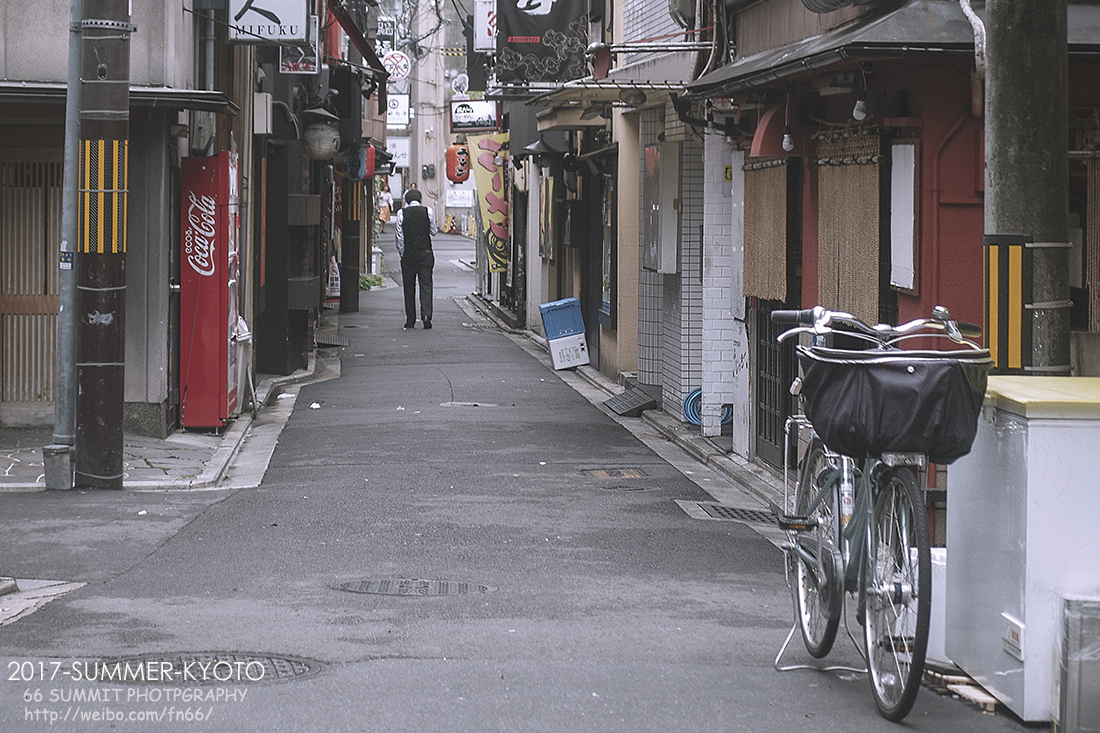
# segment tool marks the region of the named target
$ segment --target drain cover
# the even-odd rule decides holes
[[[775,523],[775,517],[771,512],[760,510],[743,509],[713,504],[699,503],[699,507],[713,518],[763,523]]]
[[[104,659],[85,662],[80,672],[87,680],[112,683],[181,685],[266,684],[306,679],[316,676],[323,666],[315,660],[293,657],[245,653],[200,652],[196,653],[152,654],[129,657]]]
[[[652,487],[642,486],[624,486],[621,485],[617,486],[603,486],[599,487],[601,490],[623,492],[637,492],[651,490]]]
[[[386,578],[346,582],[332,587],[337,590],[366,594],[427,597],[463,595],[494,592],[496,588],[481,584],[444,580],[434,580],[399,578]]]
[[[602,403],[619,416],[638,417],[643,411],[657,408],[657,402],[642,389],[635,387],[605,401]]]
[[[596,478],[613,479],[618,479],[641,478],[645,476],[644,472],[635,468],[610,468],[608,469],[595,469],[587,470],[584,472]]]
[[[497,404],[477,402],[447,401],[439,404],[443,407],[497,407]]]
[[[315,333],[315,340],[318,347],[345,347],[349,346],[349,342],[347,338],[327,333]]]

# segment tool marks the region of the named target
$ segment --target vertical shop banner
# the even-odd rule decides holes
[[[506,174],[508,163],[508,132],[489,135],[467,137],[467,141],[473,160],[472,166],[488,252],[489,272],[506,272],[510,254],[509,221],[509,207],[506,191]]]
[[[587,0],[497,0],[497,76],[501,83],[524,84],[539,82],[561,83],[587,76],[584,53],[588,40]]]

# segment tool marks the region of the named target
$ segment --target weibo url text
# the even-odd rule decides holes
[[[143,710],[121,711],[106,707],[90,709],[70,706],[64,709],[54,709],[41,707],[25,708],[24,721],[37,722],[51,725],[60,723],[75,722],[204,722],[211,720],[214,707],[200,708],[188,708],[165,707],[160,710]]]

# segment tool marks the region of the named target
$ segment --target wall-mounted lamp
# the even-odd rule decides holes
[[[635,107],[643,105],[646,101],[647,97],[643,90],[637,89],[623,88],[618,95],[621,102],[628,106]]]
[[[524,153],[534,158],[536,164],[542,167],[548,167],[552,158],[560,155],[560,151],[555,149],[546,143],[541,134],[539,139],[535,142],[523,148]]]

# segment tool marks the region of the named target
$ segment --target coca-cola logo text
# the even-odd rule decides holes
[[[215,258],[216,206],[214,198],[206,195],[197,196],[193,191],[188,193],[189,203],[187,215],[187,225],[184,232],[184,255],[189,265],[201,276],[212,276],[215,271]]]

